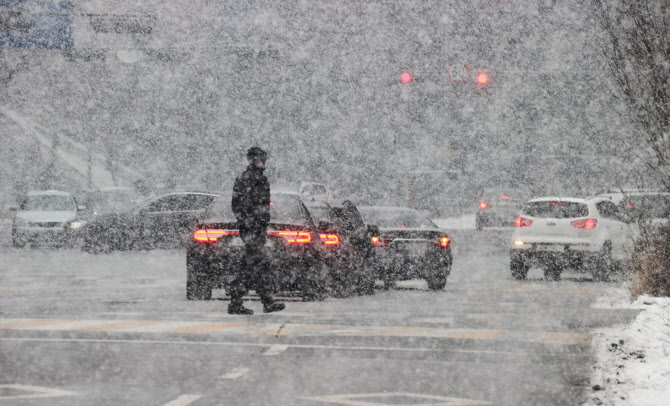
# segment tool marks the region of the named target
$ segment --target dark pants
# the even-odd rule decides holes
[[[258,293],[263,304],[270,304],[274,301],[271,295],[273,291],[273,279],[270,273],[270,265],[266,252],[265,245],[267,234],[266,230],[256,230],[250,231],[244,230],[240,230],[240,236],[245,244],[245,254],[236,278],[231,284],[231,305],[242,305],[243,302],[242,297],[247,294],[249,289],[253,289]]]

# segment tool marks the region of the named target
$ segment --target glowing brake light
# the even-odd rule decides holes
[[[435,244],[443,248],[449,247],[451,241],[450,238],[445,236],[446,237],[441,237]]]
[[[290,244],[306,244],[312,242],[312,236],[309,232],[301,231],[275,231],[267,233],[268,235],[279,236],[283,238]]]
[[[233,235],[239,235],[239,230],[209,229],[199,229],[194,232],[193,237],[195,241],[207,243],[215,242],[220,238],[224,236]]]
[[[335,245],[339,244],[339,236],[335,234],[319,234],[320,238],[322,242],[326,245]]]
[[[632,209],[635,207],[631,204],[629,203],[626,205],[627,209]]]
[[[396,227],[402,228],[406,228],[409,226],[405,224],[400,224]]]
[[[529,226],[531,225],[533,221],[529,219],[521,217],[517,217],[515,221],[515,226],[518,227],[524,227]]]
[[[486,202],[480,202],[479,205],[481,209],[487,209],[488,206]]]
[[[379,238],[380,237],[373,236],[371,239],[374,246],[381,246],[381,242]]]
[[[507,195],[503,195],[502,197],[501,195],[501,199],[505,200],[509,200],[511,198]]]
[[[572,227],[587,229],[593,229],[596,227],[597,221],[596,219],[582,219],[580,220],[576,220],[571,222]]]

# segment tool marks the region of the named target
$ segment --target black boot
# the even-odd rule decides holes
[[[266,313],[281,311],[285,309],[285,304],[283,303],[273,301],[275,300],[270,296],[266,295],[262,295],[261,300],[263,304],[263,312]]]
[[[254,311],[245,307],[241,304],[235,304],[231,302],[228,307],[228,312],[229,314],[242,315],[253,315]]]

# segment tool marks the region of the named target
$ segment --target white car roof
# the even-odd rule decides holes
[[[68,192],[53,190],[46,190],[44,191],[31,191],[27,193],[27,196],[65,196],[72,197],[72,195]]]
[[[418,212],[417,210],[410,208],[403,207],[385,206],[361,206],[363,207],[358,207],[359,211],[369,211],[373,210],[383,212],[400,212],[405,211]]]
[[[548,196],[550,197],[539,197],[531,199],[528,201],[529,203],[534,202],[559,201],[564,202],[587,203],[587,199],[582,198],[566,197]]]

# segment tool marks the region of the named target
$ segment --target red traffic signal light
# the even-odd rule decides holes
[[[412,80],[412,76],[410,73],[406,72],[404,73],[402,73],[400,78],[401,82],[407,84],[411,82]]]
[[[484,86],[488,84],[489,80],[488,74],[485,72],[479,72],[476,79],[478,84],[482,86]]]

